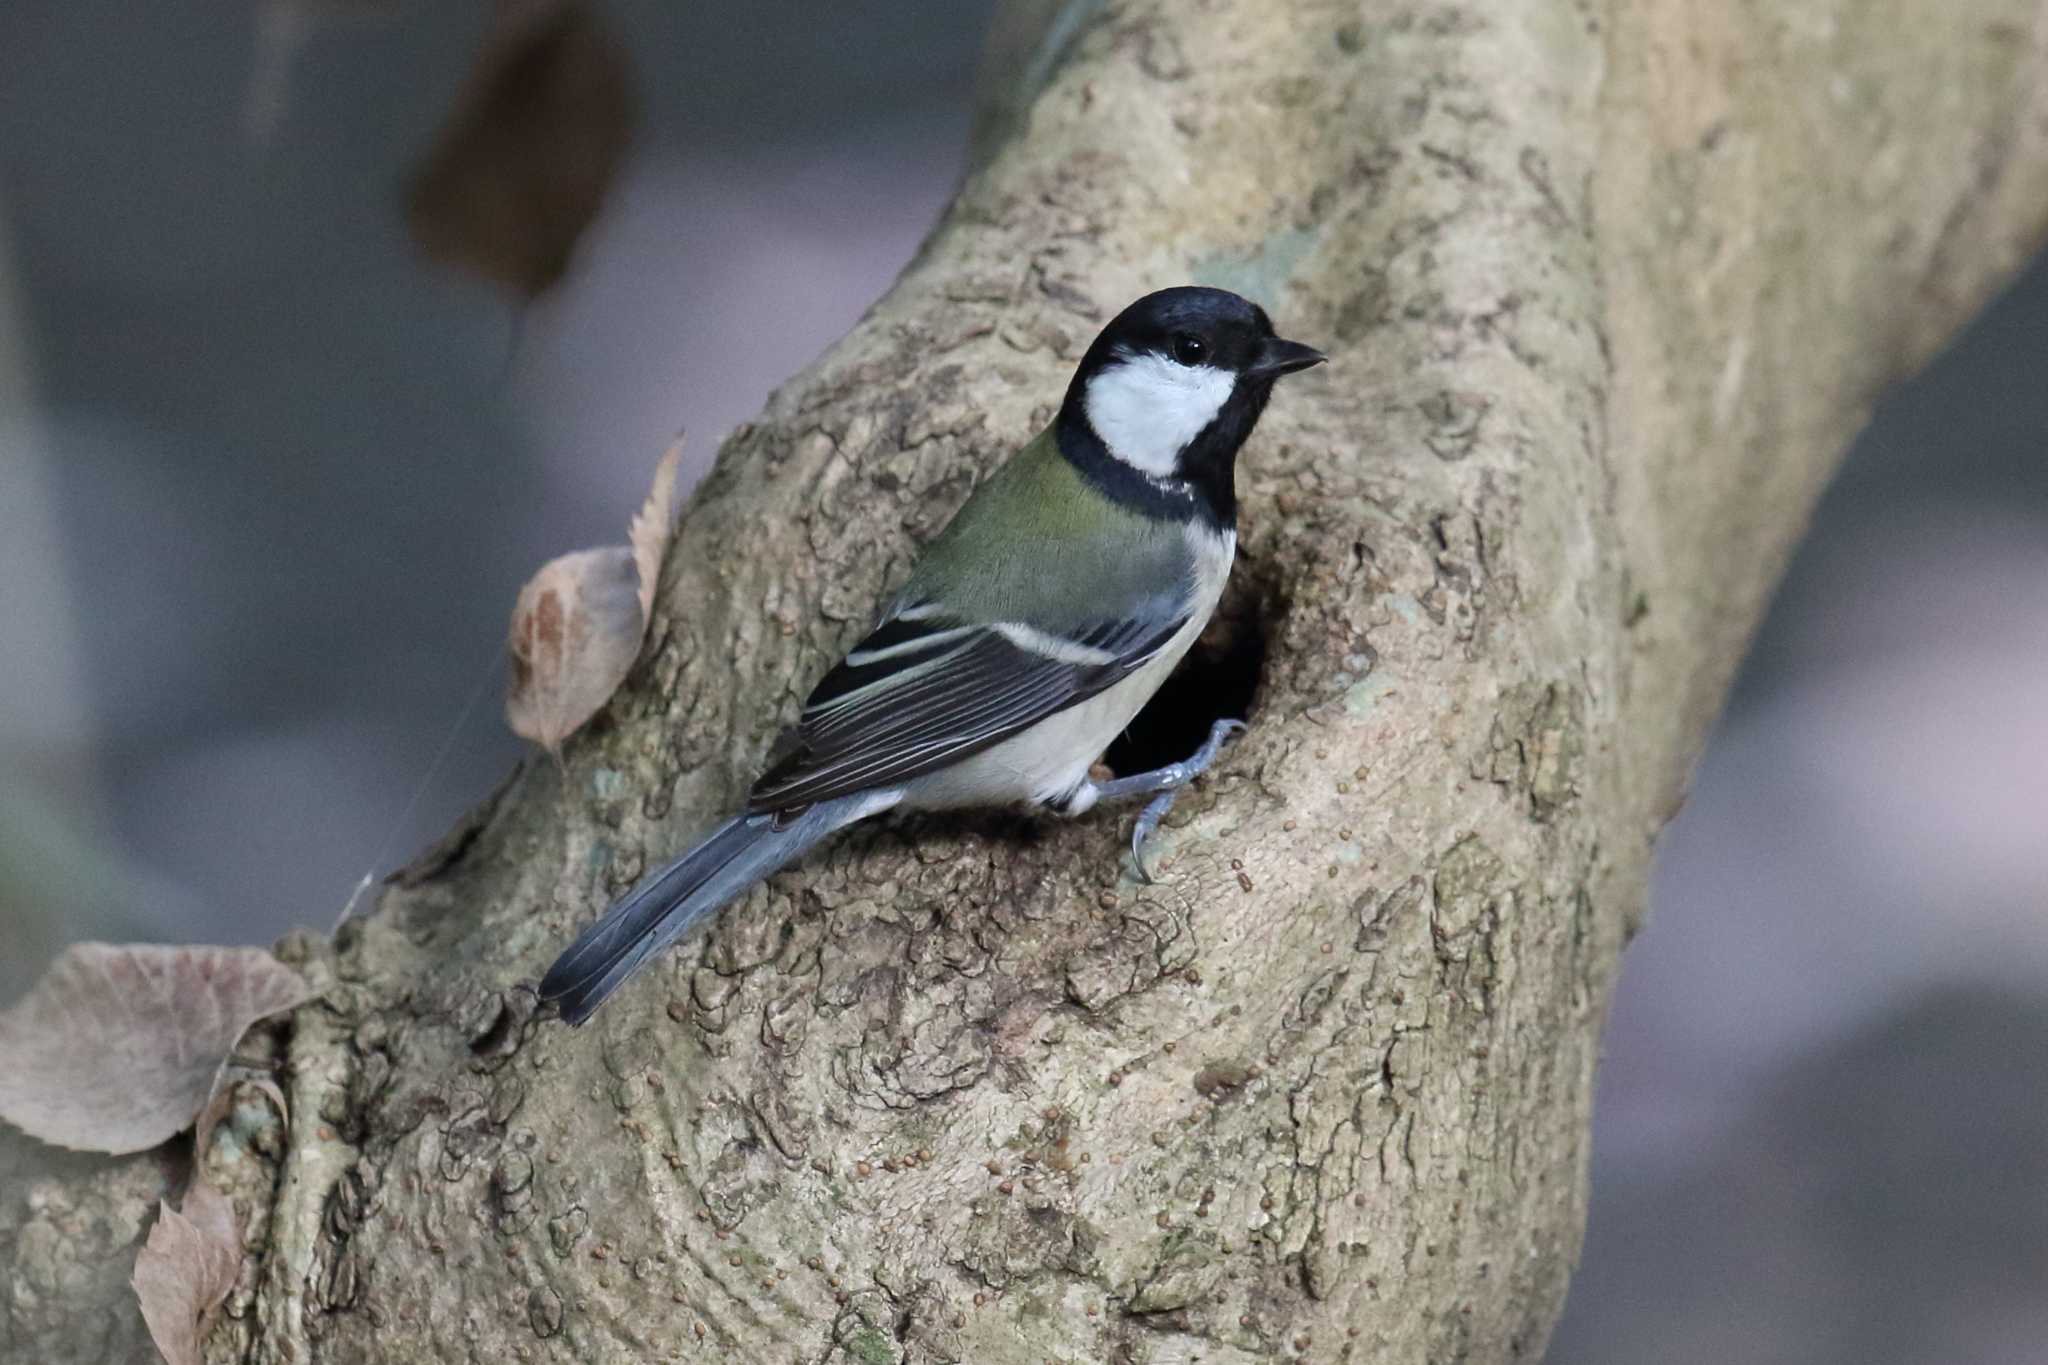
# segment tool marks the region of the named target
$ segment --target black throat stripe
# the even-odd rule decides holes
[[[1229,423],[1235,397],[1190,444],[1181,461],[1187,475],[1170,480],[1151,477],[1114,456],[1086,418],[1082,403],[1071,392],[1054,425],[1057,449],[1088,481],[1121,505],[1155,520],[1182,521],[1192,516],[1220,531],[1235,530],[1234,452],[1258,414],[1255,407],[1249,422]],[[1225,424],[1236,426],[1237,434],[1223,458],[1213,458],[1214,451],[1201,449]],[[1199,453],[1212,458],[1189,459]]]

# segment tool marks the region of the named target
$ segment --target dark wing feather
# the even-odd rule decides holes
[[[879,626],[814,688],[801,718],[749,795],[748,809],[756,812],[782,810],[901,783],[996,744],[1060,710],[1092,697],[1129,675],[1168,642],[1188,619],[1184,616],[1111,621],[1060,636],[1063,642],[1103,654],[1102,660],[1066,661],[1013,641],[996,628],[939,619],[890,619]]]

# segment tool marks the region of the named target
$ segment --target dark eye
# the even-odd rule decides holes
[[[1174,335],[1171,342],[1173,358],[1182,365],[1197,366],[1203,363],[1208,351],[1207,344],[1199,337],[1189,333],[1182,332]]]

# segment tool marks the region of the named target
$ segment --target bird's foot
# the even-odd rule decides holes
[[[1180,789],[1212,766],[1225,743],[1248,727],[1238,719],[1218,719],[1202,746],[1189,758],[1152,771],[1097,783],[1097,799],[1114,799],[1151,794],[1153,798],[1141,809],[1132,832],[1131,851],[1140,880],[1150,885],[1154,880],[1144,859],[1144,845],[1172,807]]]

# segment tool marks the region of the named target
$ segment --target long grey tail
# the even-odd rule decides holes
[[[538,987],[541,1000],[558,1002],[561,1017],[572,1025],[584,1023],[613,992],[658,953],[698,923],[832,833],[893,803],[867,794],[816,803],[778,829],[772,814],[743,814],[727,821],[691,850],[649,876],[608,909],[551,966]]]

